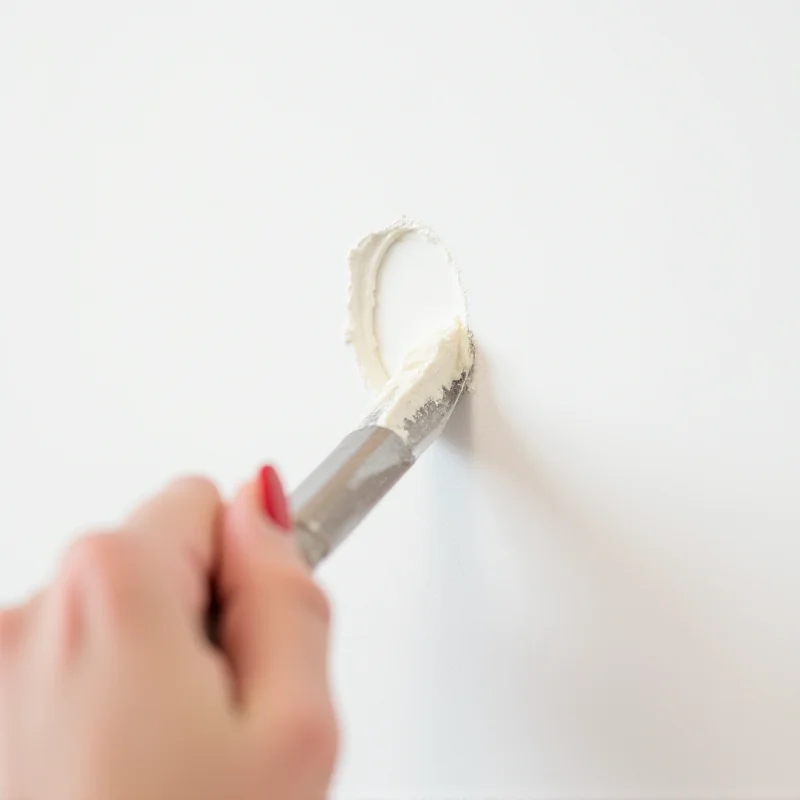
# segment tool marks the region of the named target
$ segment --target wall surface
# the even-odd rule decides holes
[[[475,393],[463,403],[445,435],[320,573],[335,609],[334,678],[345,737],[335,794],[338,798],[800,797],[800,237],[800,71],[800,5],[790,2],[494,2],[322,3],[3,0],[0,17],[0,603],[20,599],[46,577],[66,540],[90,526],[112,520],[177,471],[206,471],[230,491],[266,458],[279,464],[289,484],[296,485],[370,404],[343,338],[347,250],[365,233],[406,213],[436,227],[461,267],[480,353]]]

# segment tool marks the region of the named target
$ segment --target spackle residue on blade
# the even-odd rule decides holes
[[[416,412],[429,401],[441,400],[447,387],[471,370],[474,354],[467,323],[466,302],[461,290],[462,307],[449,326],[433,333],[427,343],[408,352],[400,370],[390,378],[381,357],[375,326],[376,297],[379,271],[391,246],[408,234],[415,233],[441,247],[460,287],[460,280],[452,259],[433,230],[404,218],[388,228],[369,234],[351,251],[349,259],[350,275],[347,339],[353,346],[359,367],[367,386],[379,395],[378,405],[382,410],[378,423],[404,435],[405,420],[413,419]]]
[[[404,430],[404,421],[413,419],[416,412],[430,400],[437,401],[441,400],[446,389],[468,371],[472,361],[472,352],[469,337],[460,319],[456,317],[448,328],[437,332],[424,346],[411,350],[407,355],[402,367],[386,384],[377,401],[377,406],[383,409],[377,422],[385,427],[398,431]]]

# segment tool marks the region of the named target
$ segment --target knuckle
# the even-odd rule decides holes
[[[68,587],[87,590],[96,595],[106,609],[113,614],[123,614],[130,609],[137,561],[131,547],[130,540],[120,533],[107,531],[91,533],[77,540],[70,545],[62,561],[60,572],[60,582]]]
[[[286,598],[292,604],[302,608],[321,621],[325,626],[329,626],[331,617],[331,607],[327,596],[305,568],[292,566],[281,570],[274,578],[277,588]]]
[[[210,505],[215,505],[222,502],[221,494],[215,482],[206,476],[189,474],[181,476],[175,479],[169,484],[168,489],[183,492],[206,502]]]
[[[116,534],[109,531],[97,531],[84,536],[72,542],[68,547],[62,559],[60,573],[61,575],[80,579],[93,578],[106,575],[109,571],[116,568],[118,561],[115,550],[117,545]]]
[[[295,771],[303,771],[311,768],[327,774],[333,771],[338,753],[339,743],[339,735],[337,721],[330,703],[325,701],[314,704],[307,701],[298,702],[287,708],[283,719],[275,726],[280,732],[280,744],[278,754],[280,761]]]

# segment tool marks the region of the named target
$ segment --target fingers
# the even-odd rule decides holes
[[[337,728],[327,682],[327,662],[329,607],[326,598],[311,577],[288,532],[269,521],[261,509],[256,487],[250,484],[241,491],[228,510],[222,528],[219,586],[222,599],[222,644],[232,666],[239,704],[253,734],[252,758],[270,773],[271,787],[276,796],[322,797],[332,774],[337,752]],[[275,496],[267,507],[276,508]],[[275,484],[265,490],[276,492]]]
[[[155,541],[184,553],[192,561],[206,569],[213,564],[216,545],[216,529],[221,517],[223,505],[218,489],[210,480],[200,477],[184,477],[174,481],[139,507],[128,517],[123,527],[128,530],[137,531]]]
[[[114,630],[130,638],[134,629],[141,634],[174,636],[174,625],[182,626],[189,632],[200,630],[208,592],[209,577],[214,571],[217,537],[222,505],[218,491],[212,483],[202,478],[184,478],[173,482],[134,511],[119,529],[96,532],[72,541],[61,560],[57,575],[47,594],[45,619],[49,633],[48,639],[64,657],[77,651],[92,620],[106,630]]]
[[[327,652],[329,609],[326,598],[314,582],[307,567],[296,550],[289,534],[269,521],[261,509],[254,485],[246,485],[229,508],[223,524],[219,584],[223,608],[222,643],[234,669],[240,702],[246,713],[259,718],[296,701],[327,702]]]
[[[182,595],[189,612],[196,616],[205,610],[209,578],[215,568],[217,557],[219,526],[222,516],[223,504],[216,486],[206,478],[191,477],[176,480],[133,512],[124,524],[124,529],[138,534],[170,559],[176,570],[175,583]]]

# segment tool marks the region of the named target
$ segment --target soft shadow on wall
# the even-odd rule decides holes
[[[786,763],[780,755],[740,753],[742,739],[731,721],[755,708],[759,719],[782,720],[780,695],[745,668],[715,630],[714,612],[699,606],[685,574],[662,566],[647,549],[646,536],[637,549],[635,531],[626,531],[582,500],[580,485],[533,451],[502,411],[493,384],[491,358],[482,352],[476,367],[474,392],[462,398],[443,436],[438,459],[448,459],[447,469],[435,469],[437,498],[451,498],[436,505],[441,532],[449,544],[438,549],[431,565],[431,582],[440,587],[438,609],[431,609],[431,624],[441,633],[447,626],[471,624],[458,616],[459,608],[479,608],[475,595],[512,591],[530,605],[517,610],[514,624],[482,615],[458,641],[475,649],[459,657],[485,675],[483,709],[469,689],[469,676],[440,676],[442,685],[451,695],[463,691],[464,725],[479,726],[481,711],[490,717],[487,739],[498,742],[507,734],[530,742],[530,778],[549,775],[554,786],[584,781],[585,790],[598,790],[597,782],[621,776],[632,791],[720,791],[713,776],[736,776],[736,759],[742,757],[742,779],[754,776],[746,764]],[[492,525],[498,548],[512,552],[516,568],[512,580],[531,583],[526,590],[496,583],[509,577],[487,574],[487,534],[478,527]],[[434,660],[447,661],[453,638],[446,635]],[[517,513],[510,515],[500,506],[507,492],[514,497]],[[544,559],[557,577],[552,582],[541,581]],[[551,758],[539,764],[534,753],[544,748]],[[779,721],[772,736],[788,741]],[[765,785],[739,785],[738,790],[764,790]],[[491,657],[484,656],[488,643],[481,636],[491,639]],[[781,784],[781,775],[771,774],[766,778]]]

